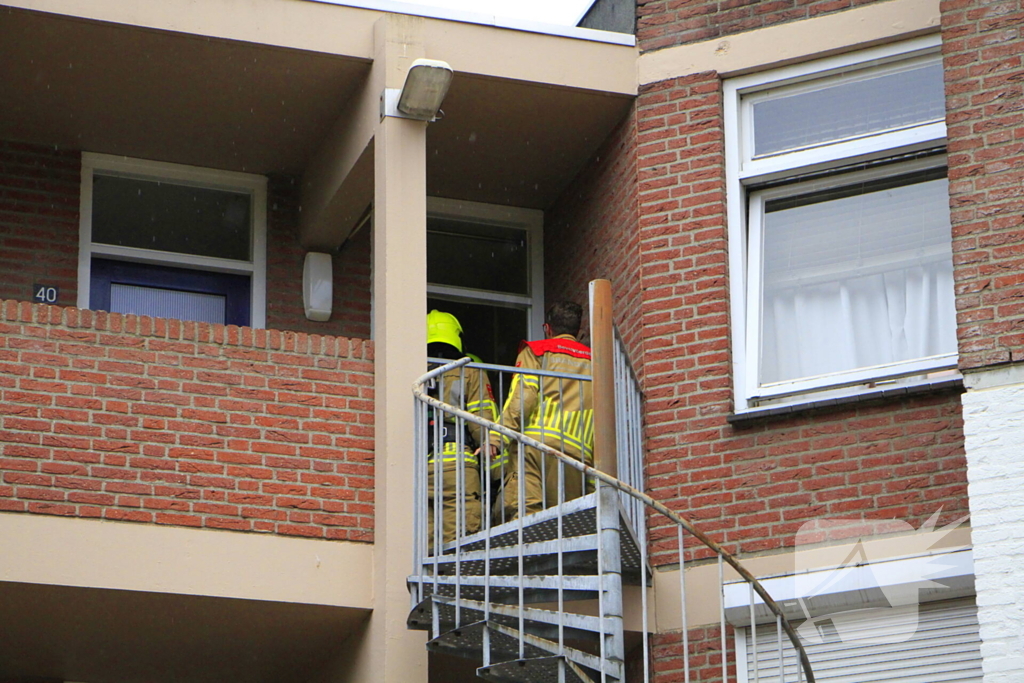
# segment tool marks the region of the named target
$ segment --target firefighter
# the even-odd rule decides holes
[[[435,489],[434,483],[436,449],[441,448],[441,496],[442,538],[444,543],[452,542],[460,528],[463,536],[481,530],[481,485],[478,447],[485,440],[485,428],[467,421],[461,429],[453,417],[431,409],[428,433],[428,537],[431,548],[434,540]],[[485,372],[474,368],[456,368],[437,378],[430,393],[444,402],[491,421],[495,419],[496,408],[490,383]],[[433,309],[427,316],[427,349],[429,357],[451,360],[462,358],[462,327],[454,315]],[[465,511],[464,526],[460,525],[460,492]],[[463,486],[458,485],[462,476]]]
[[[512,382],[509,395],[502,409],[501,424],[533,438],[589,465],[593,464],[593,404],[591,381],[577,381],[517,373]],[[523,369],[540,369],[588,376],[592,374],[590,349],[577,340],[582,318],[582,308],[574,302],[559,302],[548,309],[544,326],[545,340],[522,343],[515,367]],[[508,452],[497,457],[510,471],[506,477],[503,500],[506,519],[514,519],[518,514],[519,476],[523,477],[525,492],[525,513],[533,513],[559,503],[559,471],[558,460],[531,447],[524,448],[523,471],[519,471],[518,447],[496,433],[491,433],[490,452],[497,455],[504,447]],[[577,498],[586,492],[584,477],[579,471],[565,465],[563,478],[564,500]]]

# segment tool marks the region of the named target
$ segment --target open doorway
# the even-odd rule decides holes
[[[483,362],[507,365],[514,364],[520,341],[540,337],[543,318],[542,215],[539,211],[432,198],[428,201],[427,246],[428,310],[435,309],[451,313],[459,319],[463,329],[464,351],[477,355]]]

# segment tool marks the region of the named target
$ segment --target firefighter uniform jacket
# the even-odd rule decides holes
[[[589,464],[593,462],[593,405],[592,382],[525,374],[516,374],[502,412],[501,423]],[[592,372],[590,348],[576,341],[575,336],[565,334],[549,339],[523,343],[515,366],[524,369],[537,369],[590,376]],[[491,442],[495,447],[502,443],[501,436],[492,432]],[[492,467],[503,466],[503,462],[495,462]]]
[[[439,515],[441,528],[441,540],[445,543],[451,542],[458,533],[471,534],[480,530],[482,517],[480,470],[477,449],[485,437],[486,429],[468,421],[463,429],[455,419],[445,419],[442,412],[431,410],[430,419],[427,471],[428,502],[428,544],[433,549],[435,541],[435,516]],[[430,392],[444,402],[491,421],[495,418],[496,406],[490,384],[485,371],[474,368],[457,368],[446,372]],[[441,483],[435,487],[435,470],[439,466]],[[436,450],[441,450],[441,465],[434,464]],[[439,492],[441,501],[434,499]]]
[[[441,401],[457,407],[485,419],[493,421],[496,415],[496,407],[491,386],[486,374],[483,370],[472,368],[456,368],[447,372],[439,378],[438,394]],[[453,468],[459,456],[458,447],[461,441],[463,448],[462,456],[468,466],[478,468],[477,456],[473,453],[485,438],[485,428],[476,424],[467,422],[464,434],[456,435],[454,420],[444,422],[442,433],[436,437],[437,441],[443,442],[443,459],[445,468]],[[435,447],[435,435],[431,433],[428,448],[432,451],[428,462],[433,462],[433,451]]]

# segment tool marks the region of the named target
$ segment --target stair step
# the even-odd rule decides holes
[[[498,683],[519,683],[523,681],[534,683],[594,683],[594,679],[573,662],[562,656],[554,656],[510,661],[476,669],[477,677]],[[564,677],[560,677],[560,670],[564,670]]]
[[[528,633],[554,640],[558,640],[560,620],[564,638],[571,641],[599,643],[602,633],[602,620],[595,616],[563,612],[560,617],[559,612],[533,608],[523,608],[524,627]],[[408,628],[416,630],[431,630],[433,621],[433,610],[437,608],[440,630],[445,631],[455,628],[456,616],[456,600],[435,596],[420,603],[410,614],[407,621]],[[489,615],[485,616],[485,602],[462,599],[458,608],[460,625],[489,619],[516,629],[519,624],[519,605],[490,604]],[[612,633],[615,625],[611,620],[605,620],[604,633]]]
[[[595,492],[550,508],[524,516],[522,521],[523,531],[523,542],[528,543],[555,539],[559,537],[558,528],[559,511],[561,510],[562,526],[561,538],[594,534],[596,530],[595,512],[597,496]],[[483,550],[489,535],[491,548],[517,545],[519,541],[519,519],[494,525],[490,529],[465,537],[462,542],[462,550]],[[454,543],[446,546],[445,553],[454,547]]]
[[[521,582],[523,590],[523,599],[526,603],[549,602],[557,600],[561,588],[563,600],[568,601],[596,599],[600,590],[601,577],[592,575],[538,576],[490,576],[414,576],[407,579],[411,589],[422,583],[425,597],[434,594],[454,599],[457,589],[460,598],[464,599],[505,603],[518,603]],[[489,594],[484,593],[489,585]]]
[[[556,572],[558,568],[558,557],[561,552],[563,571],[580,569],[571,573],[596,572],[596,551],[599,537],[595,534],[583,535],[525,544],[522,548],[525,574]],[[424,569],[443,575],[454,575],[457,565],[462,575],[483,575],[488,568],[491,575],[519,574],[519,546],[511,545],[482,550],[463,551],[436,557],[424,562]]]
[[[569,647],[563,646],[560,651],[557,643],[528,633],[522,634],[518,629],[500,624],[492,620],[476,622],[447,632],[428,642],[427,649],[471,659],[479,659],[483,653],[485,629],[489,632],[491,660],[500,663],[527,659],[548,658],[554,655],[560,655],[580,666],[596,672],[604,669],[612,680],[622,680],[623,662],[611,660],[602,660],[600,656]],[[520,641],[522,641],[522,652],[520,652]]]
[[[556,555],[559,542],[566,550],[581,545],[585,551],[595,547],[591,541],[577,540],[587,537],[597,537],[596,507],[598,494],[595,492],[547,509],[527,515],[522,520],[523,549],[534,548],[537,556]],[[507,549],[517,557],[520,534],[520,520],[513,520],[463,538],[461,544],[456,541],[445,546],[440,556],[424,558],[424,568],[434,568],[436,559],[440,573],[455,574],[454,565],[457,561],[468,565],[461,574],[483,574],[483,562],[490,537],[491,574],[518,573],[517,559],[510,563],[513,555],[497,556],[499,549]],[[642,560],[638,543],[624,512],[620,507],[620,537],[623,579],[628,583],[640,583]],[[586,560],[581,557],[573,560],[578,564]],[[501,563],[496,567],[494,560],[498,556]],[[647,567],[646,575],[650,579],[651,571]],[[456,559],[457,547],[461,559]],[[561,515],[561,529],[559,533],[559,519]]]

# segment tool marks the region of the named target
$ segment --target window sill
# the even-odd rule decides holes
[[[726,419],[729,424],[739,425],[759,419],[780,416],[788,416],[814,410],[837,407],[877,400],[950,390],[962,390],[964,385],[963,377],[957,377],[923,382],[918,384],[871,389],[854,395],[817,400],[812,400],[784,405],[764,406],[729,414]]]

